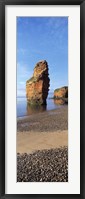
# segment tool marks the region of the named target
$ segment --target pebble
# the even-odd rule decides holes
[[[68,182],[68,148],[66,147],[62,147],[64,148],[53,149],[47,150],[37,151],[32,154],[26,154],[28,153],[20,154],[18,152],[17,157],[17,181],[20,182]]]

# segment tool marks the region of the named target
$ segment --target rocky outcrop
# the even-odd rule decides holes
[[[45,61],[41,61],[37,63],[34,69],[34,71],[33,75],[30,79],[26,81],[26,96],[29,104],[34,105],[42,105],[46,104],[46,100],[48,95],[49,87],[49,80],[50,82],[48,75],[48,65],[47,61],[43,60]]]
[[[54,98],[68,98],[68,87],[66,85],[65,87],[59,88],[54,91]]]
[[[61,105],[68,104],[68,87],[66,86],[55,90],[54,93],[54,103],[58,105]]]

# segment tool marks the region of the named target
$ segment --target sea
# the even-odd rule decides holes
[[[55,104],[54,100],[52,99],[53,95],[53,93],[49,93],[47,100],[47,104],[48,105],[44,106],[36,107],[38,106],[34,107],[32,105],[32,107],[28,105],[26,97],[20,96],[17,97],[17,117],[22,117],[27,116],[41,112],[44,112],[45,111],[57,109],[61,107],[61,105],[59,105]]]

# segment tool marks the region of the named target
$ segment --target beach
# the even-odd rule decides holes
[[[66,105],[58,109],[44,112],[36,114],[30,115],[28,117],[18,118],[17,121],[17,181],[19,182],[23,181],[24,182],[31,182],[29,181],[36,182],[54,182],[67,182],[68,180],[68,106]]]
[[[30,131],[37,132],[54,132],[58,130],[67,130],[68,128],[68,106],[66,105],[54,110],[48,111],[43,112],[41,113],[30,115],[26,117],[18,118],[17,121],[17,132],[32,132]]]

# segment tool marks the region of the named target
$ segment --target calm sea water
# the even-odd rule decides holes
[[[62,106],[55,104],[53,99],[48,99],[54,95],[51,93],[48,95],[47,101],[47,105],[46,106],[36,107],[32,107],[28,106],[27,101],[28,100],[24,97],[17,97],[17,117],[21,117],[26,116],[37,113],[49,110],[53,110],[58,108]]]

